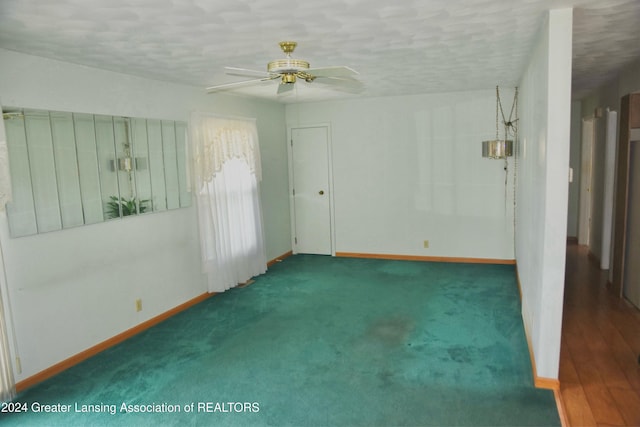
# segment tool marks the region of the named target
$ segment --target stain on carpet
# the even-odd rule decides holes
[[[414,327],[414,322],[410,319],[402,317],[386,317],[381,319],[378,319],[371,324],[366,332],[366,336],[370,339],[375,340],[387,346],[396,346],[404,344],[409,334]]]

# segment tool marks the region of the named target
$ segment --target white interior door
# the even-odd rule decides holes
[[[629,168],[628,206],[627,223],[626,250],[624,268],[623,288],[624,296],[636,306],[640,308],[640,146],[640,142],[632,141],[630,144]]]
[[[299,253],[331,255],[332,249],[330,186],[328,138],[328,127],[324,126],[315,127],[295,128],[291,129],[291,145],[294,222],[294,252]]]
[[[591,218],[592,194],[591,190],[592,182],[592,166],[593,150],[594,128],[594,119],[583,119],[582,124],[581,158],[580,181],[580,200],[579,213],[578,236],[578,243],[581,245],[589,245]]]

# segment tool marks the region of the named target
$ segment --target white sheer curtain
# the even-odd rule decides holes
[[[7,288],[6,283],[6,278],[1,241],[0,242],[0,401],[10,401],[15,395],[15,384],[11,360],[11,354],[9,348],[9,338],[7,330],[7,318],[3,298],[7,297],[4,293]],[[5,205],[11,198],[11,188],[8,158],[8,152],[3,119],[0,123],[0,222],[5,219]]]
[[[203,271],[207,273],[209,292],[222,292],[266,271],[266,254],[263,235],[262,215],[259,191],[261,176],[260,156],[256,125],[254,120],[223,118],[203,113],[193,113],[191,119],[191,147],[193,159],[193,185],[197,203]]]

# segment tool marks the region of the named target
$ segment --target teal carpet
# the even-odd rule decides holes
[[[310,426],[538,426],[561,425],[552,391],[534,389],[513,266],[353,259],[297,255],[275,265],[252,285],[217,295],[21,394],[15,401],[27,405],[28,413],[1,416],[0,425],[30,425],[225,426],[281,425]],[[37,412],[33,409],[66,409],[67,413]]]

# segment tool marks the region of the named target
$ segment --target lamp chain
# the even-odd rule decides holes
[[[516,224],[517,200],[516,196],[517,186],[518,159],[519,153],[518,128],[515,126],[513,127],[514,131],[514,167],[513,190],[513,230],[514,260],[516,257]],[[515,114],[516,122],[518,119],[518,87],[515,88],[514,103],[512,107],[512,113],[515,109]]]
[[[496,107],[496,141],[499,141],[499,109],[501,108],[500,103],[499,90],[499,86],[496,86],[496,100],[497,98]]]
[[[500,141],[499,134],[499,115],[502,115],[503,122],[504,128],[504,139],[503,144],[506,149],[506,142],[508,138],[507,125],[505,118],[504,113],[501,102],[499,90],[499,86],[496,86],[496,141]],[[504,197],[505,205],[505,212],[507,207],[507,199],[508,177],[508,158],[505,154],[504,159],[505,183]]]
[[[515,255],[515,240],[516,218],[516,192],[517,184],[516,180],[517,170],[518,143],[517,136],[518,134],[516,122],[518,121],[518,87],[515,88],[514,97],[508,120],[505,116],[500,97],[499,86],[496,86],[496,96],[497,100],[496,105],[496,140],[500,140],[499,135],[499,120],[501,115],[504,128],[504,144],[509,138],[509,130],[513,131],[514,157],[513,199],[513,223],[514,245],[514,257]],[[506,155],[504,158],[505,182],[505,209],[506,211],[508,184],[508,159]]]

